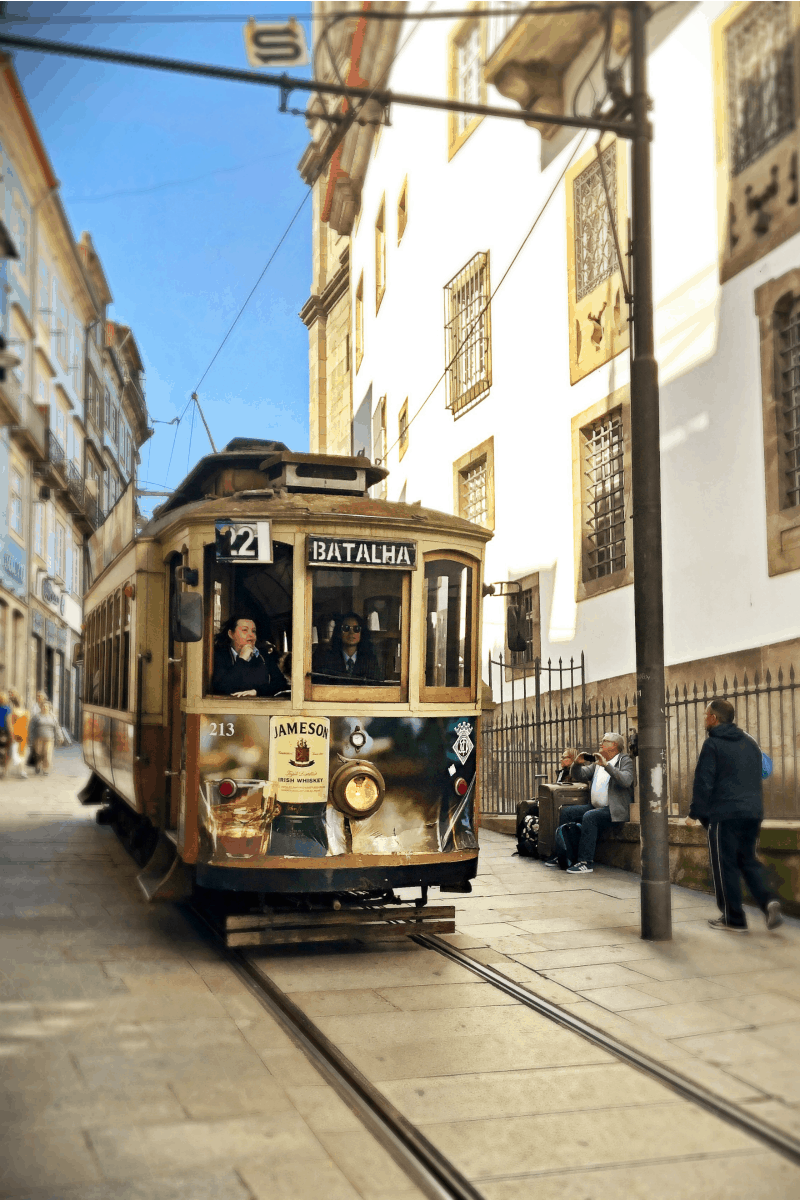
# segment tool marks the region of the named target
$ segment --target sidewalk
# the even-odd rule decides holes
[[[77,747],[57,752],[51,776],[0,781],[0,1199],[5,1200],[307,1200],[421,1200],[421,1194],[365,1130],[284,1032],[172,905],[146,906],[134,878],[137,869],[108,828],[96,826],[94,808],[83,809],[74,798],[86,775]]]
[[[750,933],[737,935],[711,929],[706,922],[719,914],[712,897],[673,885],[673,940],[667,944],[641,941],[639,923],[639,876],[616,869],[596,866],[593,875],[574,877],[516,855],[514,838],[482,830],[479,874],[470,896],[456,898],[457,933],[446,938],[533,991],[691,1079],[730,1102],[757,1112],[760,1118],[800,1139],[800,921],[789,919],[777,930],[768,933],[759,909],[747,909]]]

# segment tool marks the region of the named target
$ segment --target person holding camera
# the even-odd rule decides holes
[[[592,873],[597,839],[604,830],[624,823],[628,818],[633,797],[634,779],[634,766],[632,758],[624,752],[624,739],[620,733],[609,731],[604,734],[597,755],[579,754],[570,768],[570,779],[575,782],[591,782],[590,803],[565,806],[560,810],[559,827],[572,823],[580,825],[580,837],[576,860],[567,867],[567,872],[573,874]],[[555,854],[545,860],[545,865],[552,867],[560,866],[559,855]]]

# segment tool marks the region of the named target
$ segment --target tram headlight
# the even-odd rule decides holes
[[[385,794],[385,782],[379,770],[369,761],[356,759],[342,765],[332,778],[330,787],[331,797],[336,808],[346,816],[357,819],[372,815],[379,809]]]

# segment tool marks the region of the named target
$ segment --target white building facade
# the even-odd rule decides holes
[[[629,148],[623,141],[570,129],[395,106],[379,137],[369,125],[349,134],[316,186],[315,240],[337,238],[349,245],[351,441],[313,447],[346,453],[357,445],[389,466],[388,497],[458,512],[494,529],[487,551],[487,581],[520,581],[530,615],[528,652],[514,657],[518,679],[527,660],[584,656],[590,692],[635,692],[629,364],[627,319]],[[657,350],[660,372],[665,633],[668,683],[728,681],[800,666],[800,232],[798,169],[800,103],[797,4],[706,3],[664,5],[648,25],[649,90],[653,100],[653,239]],[[604,92],[603,64],[624,66],[629,41],[619,15],[606,33],[601,10],[597,18],[494,17],[488,4],[465,19],[396,24],[382,33],[392,58],[386,84],[397,92],[454,97],[552,112],[586,112]],[[350,29],[338,24],[342,61],[374,85],[367,54],[369,33],[355,15]],[[504,601],[488,597],[484,609],[484,659],[506,657]],[[315,144],[300,166],[308,178],[330,135],[319,121],[311,126]]]

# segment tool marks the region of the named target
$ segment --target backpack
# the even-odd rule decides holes
[[[559,866],[563,869],[575,863],[578,858],[578,852],[581,833],[581,824],[576,822],[568,822],[557,827],[554,837],[554,853],[558,856]]]
[[[517,807],[516,832],[517,854],[522,857],[538,858],[539,805],[537,800],[519,803]]]

